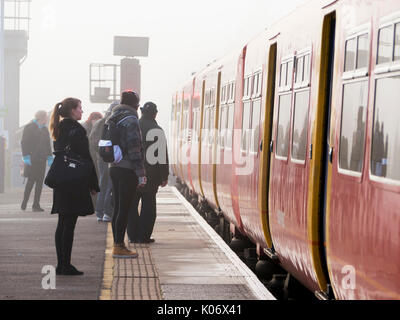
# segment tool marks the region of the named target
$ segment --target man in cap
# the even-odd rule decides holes
[[[141,108],[142,116],[139,122],[142,135],[145,158],[145,165],[147,180],[146,186],[138,189],[138,192],[134,198],[132,206],[132,211],[129,216],[127,232],[130,242],[141,243],[151,243],[155,241],[151,237],[156,219],[156,195],[160,186],[164,187],[168,184],[169,166],[166,136],[162,128],[157,123],[155,119],[158,113],[156,103],[148,102]],[[138,212],[138,206],[140,199],[142,202],[140,216]]]

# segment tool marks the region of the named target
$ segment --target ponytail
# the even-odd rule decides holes
[[[55,142],[59,138],[60,132],[59,126],[60,124],[60,117],[65,118],[66,118],[70,117],[71,113],[72,110],[77,108],[81,103],[82,102],[78,99],[74,98],[67,98],[61,102],[56,104],[52,113],[50,121],[49,129],[52,137]]]
[[[50,132],[53,139],[55,142],[58,138],[59,136],[59,132],[60,114],[59,109],[61,108],[62,104],[63,103],[57,103],[55,106],[51,116],[49,127]]]

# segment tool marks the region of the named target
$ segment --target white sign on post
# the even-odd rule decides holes
[[[114,39],[114,56],[135,57],[148,57],[149,51],[149,38],[145,37],[135,37],[116,36]]]

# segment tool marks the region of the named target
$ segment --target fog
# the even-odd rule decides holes
[[[186,0],[173,0],[167,1],[155,0],[139,1],[117,0],[33,0],[31,4],[31,19],[27,58],[21,68],[20,125],[24,125],[32,119],[36,110],[41,109],[50,111],[56,103],[69,96],[80,98],[83,103],[84,112],[83,121],[94,111],[103,111],[108,107],[103,104],[92,104],[89,100],[89,63],[112,63],[119,64],[121,57],[113,57],[113,37],[117,35],[150,37],[149,57],[140,59],[142,67],[142,97],[141,102],[152,101],[158,105],[159,111],[158,119],[161,126],[168,130],[172,93],[181,85],[190,78],[192,72],[201,70],[206,64],[240,47],[272,23],[292,11],[307,0],[287,0],[283,1],[265,0],[204,0],[200,1]]]

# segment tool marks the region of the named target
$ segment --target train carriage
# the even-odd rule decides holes
[[[203,197],[216,212],[222,213],[232,226],[232,231],[239,232],[257,245],[260,260],[271,259],[320,298],[355,299],[400,299],[400,139],[400,111],[398,107],[400,76],[400,5],[399,1],[311,0],[249,42],[242,51],[217,61],[194,78],[192,98],[200,116],[194,111],[193,126],[198,133],[200,144],[191,155],[200,160],[198,175],[193,174],[193,164],[189,173],[173,170],[194,194]],[[216,129],[216,134],[210,136],[210,129]],[[179,96],[176,105],[179,114]],[[176,142],[179,135],[173,132]],[[178,148],[173,151],[179,156]]]

